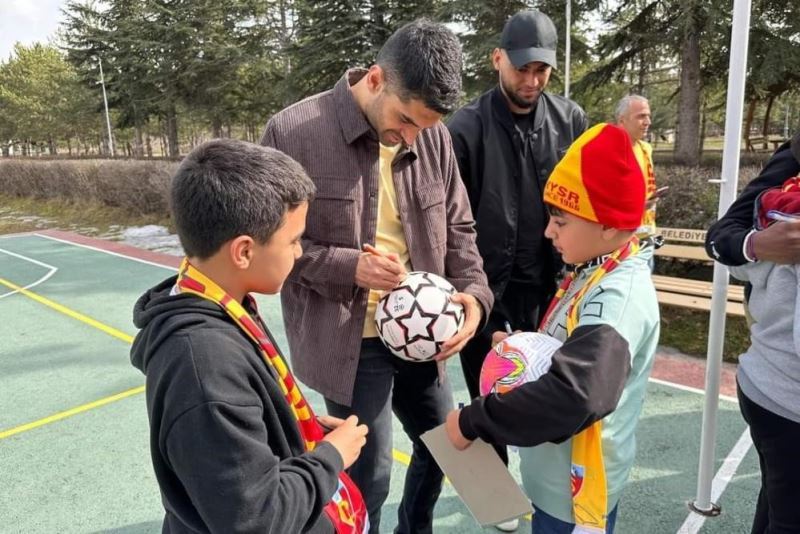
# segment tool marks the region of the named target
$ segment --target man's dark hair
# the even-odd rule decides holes
[[[286,212],[313,198],[315,187],[298,162],[280,151],[246,142],[228,139],[218,139],[204,143],[188,154],[172,178],[170,192],[170,206],[180,240],[187,256],[205,259],[216,253],[225,242],[242,235],[250,236],[259,243],[266,243],[283,223]]]
[[[426,19],[419,19],[401,27],[388,39],[379,52],[376,62],[383,70],[388,86],[401,100],[420,99],[426,107],[441,114],[447,114],[458,106],[461,89],[462,54],[460,42],[455,34],[444,26]]]

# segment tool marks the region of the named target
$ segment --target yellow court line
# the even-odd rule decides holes
[[[131,344],[134,338],[123,332],[64,306],[4,279],[0,277],[0,283],[11,289],[61,313],[82,322],[116,338]]]
[[[0,432],[0,440],[51,423],[73,416],[77,414],[144,392],[144,385],[79,406],[47,417]],[[26,289],[4,279],[0,277],[1,284],[57,311],[102,331],[116,338],[131,344],[134,338],[116,329]],[[393,448],[393,456],[395,460],[408,466],[410,462],[410,455]]]
[[[88,403],[51,415],[47,417],[0,432],[0,440],[10,437],[17,434],[43,426],[90,410],[144,392],[145,386],[139,386],[134,388]]]
[[[393,448],[392,454],[393,452],[393,458],[400,463],[405,464],[403,465],[410,466],[411,456],[403,452]]]
[[[0,431],[0,440],[52,423],[74,416],[79,414],[144,392],[145,386],[140,386],[51,415],[35,421],[14,427],[4,431]],[[10,282],[0,277],[0,283],[13,290],[61,313],[86,324],[125,342],[131,344],[134,338],[129,335],[78,312]],[[410,466],[411,456],[403,452],[393,448],[392,452],[394,460],[406,466]]]

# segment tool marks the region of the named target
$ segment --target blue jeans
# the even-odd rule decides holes
[[[392,412],[397,416],[413,445],[411,461],[407,471],[402,499],[398,511],[397,534],[424,534],[432,532],[433,510],[442,488],[443,474],[431,455],[420,439],[420,435],[444,422],[447,414],[453,407],[452,394],[448,383],[439,386],[437,366],[434,362],[408,362],[392,355],[377,338],[367,338],[362,343],[352,403],[349,407],[325,399],[329,415],[344,418],[354,413],[369,429],[367,441],[358,459],[348,471],[364,497],[370,518],[370,534],[379,533],[381,509],[388,495],[393,457]]]
[[[540,509],[536,509],[534,504],[535,513],[532,522],[532,534],[572,534],[575,524],[562,521],[544,512]],[[608,515],[606,523],[606,534],[613,534],[617,515],[618,504]]]

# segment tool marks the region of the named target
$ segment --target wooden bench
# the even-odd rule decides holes
[[[779,146],[786,142],[786,139],[780,138],[771,138],[760,136],[756,137],[751,137],[746,139],[746,150],[750,152],[755,152],[756,150],[755,145],[761,144],[763,150],[768,150],[768,145],[771,144],[773,145],[773,151],[778,149]]]
[[[713,286],[712,282],[688,279],[659,275],[652,275],[660,304],[690,308],[705,311],[710,311]],[[659,228],[658,230],[664,239],[664,245],[654,253],[658,257],[692,261],[698,261],[711,263],[712,259],[707,255],[704,246],[706,232],[702,230],[675,228]],[[727,297],[726,310],[729,315],[744,316],[744,295],[743,286],[729,285]]]

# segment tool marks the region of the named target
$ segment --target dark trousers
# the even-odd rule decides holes
[[[758,498],[751,534],[800,534],[800,455],[797,448],[800,441],[800,423],[789,420],[763,408],[749,399],[737,386],[740,410],[745,420],[748,424],[754,445],[759,457],[761,473],[761,487]]]
[[[480,397],[479,384],[480,371],[486,356],[492,347],[492,334],[497,331],[505,331],[504,323],[508,321],[513,330],[536,331],[541,317],[545,312],[553,292],[541,287],[510,282],[507,286],[502,297],[496,301],[484,329],[475,335],[460,352],[461,362],[466,384],[471,398]],[[506,447],[501,445],[494,445],[496,451],[507,466],[508,458]]]
[[[395,533],[432,533],[433,510],[442,488],[443,474],[425,446],[420,439],[420,435],[444,422],[447,414],[453,407],[452,394],[448,383],[439,384],[437,368],[434,362],[407,362],[391,354],[377,337],[363,340],[351,407],[325,400],[329,415],[344,418],[354,413],[369,429],[367,442],[358,459],[348,471],[364,496],[370,518],[370,534],[379,533],[381,509],[388,495],[393,456],[392,447],[392,411],[397,416],[413,445],[410,465],[407,470],[403,495],[398,511],[398,524]]]

